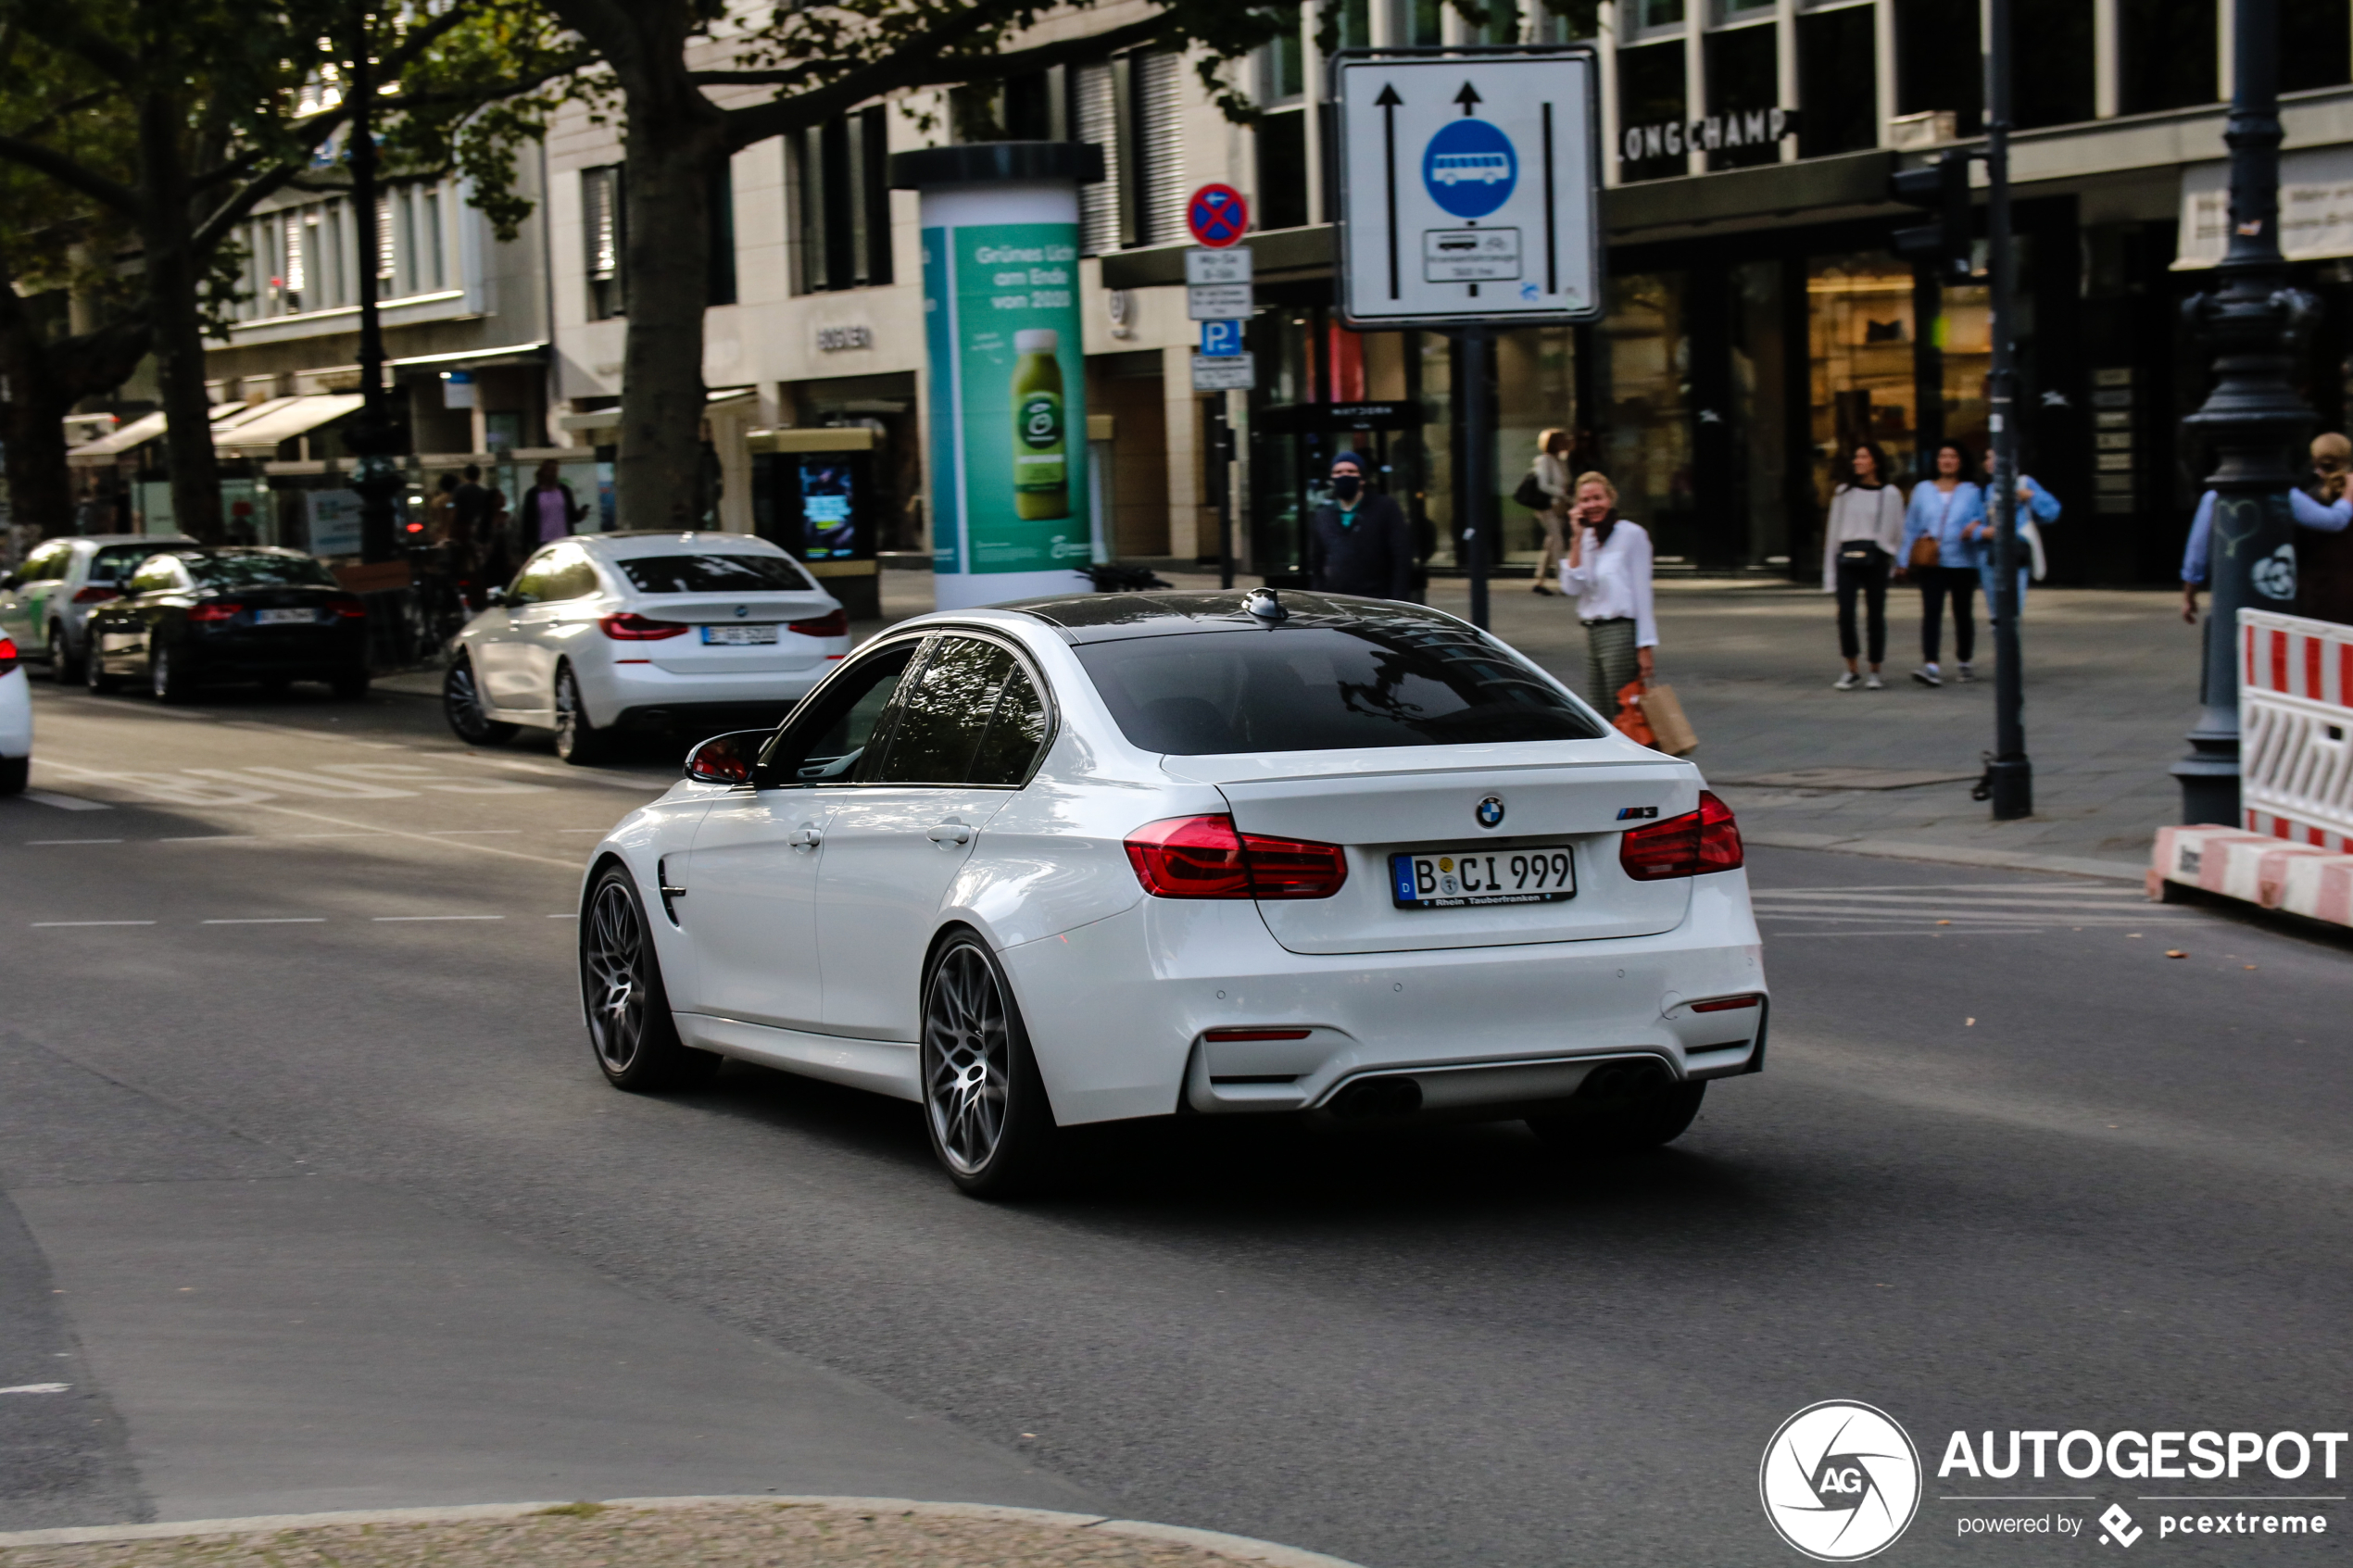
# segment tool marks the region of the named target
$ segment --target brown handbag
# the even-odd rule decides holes
[[[1916,571],[1935,568],[1941,563],[1941,547],[1937,535],[1924,533],[1913,545],[1907,562],[1909,569]]]

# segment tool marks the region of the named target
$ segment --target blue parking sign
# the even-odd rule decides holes
[[[1239,355],[1243,350],[1241,329],[1244,323],[1239,320],[1204,320],[1201,322],[1201,354],[1205,357],[1227,358]]]

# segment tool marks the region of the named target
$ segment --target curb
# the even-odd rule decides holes
[[[1012,1506],[931,1502],[903,1499],[768,1494],[598,1499],[602,1506],[645,1511],[750,1503],[831,1507],[849,1511],[912,1512],[939,1517],[990,1520],[1059,1526],[1192,1546],[1271,1568],[1361,1568],[1347,1560],[1227,1533],[1102,1516]],[[99,1543],[285,1531],[341,1525],[453,1523],[527,1517],[575,1499],[308,1513],[0,1533],[0,1548]]]
[[[2092,859],[1884,840],[1843,838],[1831,834],[1795,833],[1750,832],[1743,829],[1743,837],[1746,844],[1765,847],[1801,849],[1892,859],[2051,872],[2141,884],[2145,878],[2145,865]]]

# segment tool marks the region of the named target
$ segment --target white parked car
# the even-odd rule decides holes
[[[0,577],[0,633],[17,642],[21,657],[45,659],[48,676],[61,684],[78,684],[82,679],[82,662],[87,644],[86,621],[93,608],[119,597],[126,582],[138,566],[154,553],[197,543],[181,535],[104,534],[54,539],[38,546],[16,571]]]
[[[758,537],[728,533],[625,531],[553,541],[532,555],[508,587],[459,632],[444,689],[444,709],[453,732],[472,745],[509,739],[519,725],[554,730],[558,755],[582,764],[601,756],[610,732],[627,729],[684,730],[705,735],[746,724],[774,724],[849,652],[846,611],[786,551]]]
[[[1097,595],[923,616],[862,646],[776,731],[714,736],[691,754],[686,780],[621,822],[592,856],[580,909],[582,998],[596,1059],[615,1085],[646,1090],[694,1080],[731,1056],[921,1102],[936,1152],[959,1186],[988,1194],[1024,1182],[1055,1126],[1178,1113],[1326,1112],[1343,1118],[1526,1118],[1547,1138],[1615,1148],[1663,1144],[1688,1126],[1709,1080],[1762,1067],[1768,1000],[1736,824],[1692,765],[1633,744],[1530,661],[1455,618],[1414,605],[1262,590],[1242,594]]]
[[[0,796],[22,793],[28,783],[32,737],[32,721],[29,674],[24,667],[18,644],[6,634],[0,634]]]

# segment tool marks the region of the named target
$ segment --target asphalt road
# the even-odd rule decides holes
[[[1082,1507],[1272,1538],[1385,1567],[1798,1562],[1767,1529],[1755,1498],[1758,1454],[1782,1419],[1817,1399],[1866,1399],[1904,1422],[1932,1469],[1919,1521],[1882,1561],[2071,1561],[2092,1540],[1958,1539],[1968,1485],[1931,1473],[1953,1429],[2345,1429],[2353,1388],[2347,983],[2353,954],[2203,909],[2150,906],[2128,884],[1771,849],[1751,857],[1777,997],[1769,1071],[1714,1087],[1700,1123],[1669,1152],[1606,1168],[1563,1165],[1515,1124],[1377,1135],[1267,1124],[1125,1127],[1081,1138],[1062,1196],[1010,1208],[963,1200],[934,1172],[912,1109],[735,1064],[707,1091],[664,1099],[617,1095],[598,1079],[576,1018],[570,917],[585,846],[670,774],[666,756],[585,772],[532,745],[465,754],[425,702],[384,695],[356,707],[297,692],[184,709],[43,690],[34,798],[0,802],[0,1528],[290,1510],[650,1493],[844,1492]],[[2248,1562],[2332,1555],[2322,1541],[2163,1544],[2176,1560]],[[2050,1483],[2014,1490],[2082,1493],[2137,1509],[2145,1483]],[[2346,1482],[2254,1478],[2238,1490],[2342,1495]]]

